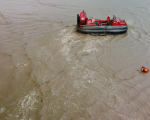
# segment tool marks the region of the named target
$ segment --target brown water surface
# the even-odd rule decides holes
[[[101,1],[97,0],[93,1],[89,0],[58,0],[1,0],[0,3],[0,119],[3,120],[150,120],[150,74],[142,74],[138,71],[143,66],[150,68],[150,17],[150,0],[113,0]],[[91,17],[105,19],[109,14],[112,18],[114,14],[118,17],[125,19],[128,25],[128,29],[127,33],[119,35],[114,35],[94,36],[87,34],[81,34],[76,31],[76,15],[84,9],[87,13],[87,17]]]

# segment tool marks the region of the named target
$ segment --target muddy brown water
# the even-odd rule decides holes
[[[141,0],[113,0],[101,1],[97,0],[93,1],[87,0],[61,0],[57,1],[51,0],[1,0],[0,3],[0,120],[150,120],[150,74],[142,74],[138,71],[143,66],[150,68],[150,0],[139,1]],[[126,20],[128,27],[127,33],[119,35],[114,35],[94,36],[87,34],[81,34],[76,31],[76,15],[84,9],[89,17],[105,19],[109,14],[111,18],[115,14],[116,16]]]

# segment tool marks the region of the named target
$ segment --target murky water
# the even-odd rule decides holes
[[[51,0],[1,0],[0,3],[0,119],[3,120],[150,120],[150,74],[141,74],[137,71],[143,66],[150,68],[150,17],[150,0],[139,1],[141,0],[113,0],[101,1],[97,0],[93,1],[85,0],[77,0],[73,1],[67,0],[61,0],[57,1]],[[118,17],[125,19],[128,25],[128,32],[124,34],[118,35],[92,36],[88,34],[81,34],[76,31],[76,15],[84,9],[89,17],[105,19],[109,14],[112,18],[114,14]]]

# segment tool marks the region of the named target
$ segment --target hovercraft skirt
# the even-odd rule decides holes
[[[80,32],[87,33],[123,33],[127,31],[128,27],[126,26],[85,26],[81,27],[77,26],[77,28]]]

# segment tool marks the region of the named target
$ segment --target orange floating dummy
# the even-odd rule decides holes
[[[142,66],[141,71],[142,72],[148,73],[149,71],[149,69]]]

